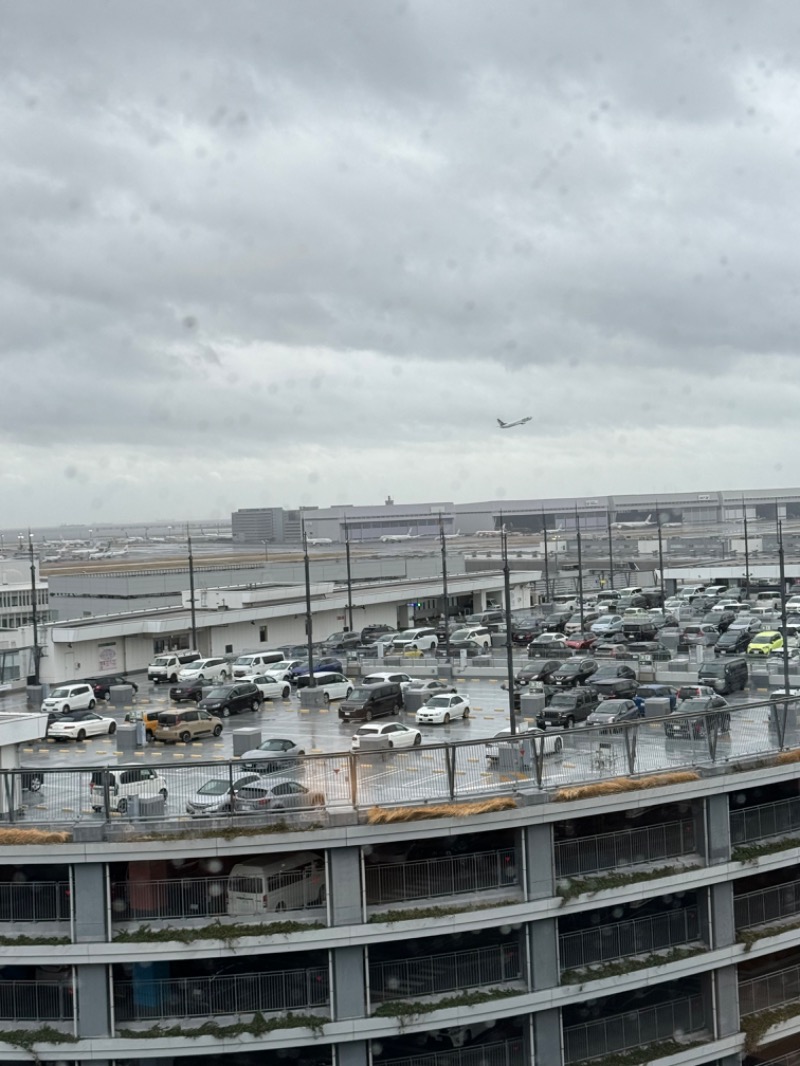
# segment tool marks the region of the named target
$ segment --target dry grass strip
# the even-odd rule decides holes
[[[557,801],[573,801],[581,799],[649,789],[670,785],[680,784],[699,780],[699,773],[692,771],[685,771],[659,774],[634,779],[622,778],[563,789],[558,790],[553,798]]]
[[[785,765],[800,762],[800,749],[795,749],[797,750],[782,752],[778,754],[775,760],[775,765]]]
[[[5,845],[13,846],[29,844],[50,844],[71,842],[72,834],[68,831],[51,831],[28,828],[23,829],[11,828],[0,828],[0,846]]]
[[[511,797],[500,797],[489,800],[460,804],[444,804],[413,807],[384,808],[376,807],[371,808],[368,813],[368,823],[374,825],[404,822],[422,819],[431,819],[449,817],[465,817],[507,810],[516,808],[516,801]]]

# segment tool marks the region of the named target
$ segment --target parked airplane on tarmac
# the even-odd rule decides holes
[[[638,521],[618,522],[612,523],[612,528],[619,530],[627,530],[644,529],[653,527],[655,524],[652,520],[652,514],[648,514],[647,518],[643,521]]]
[[[306,543],[310,546],[325,546],[332,545],[333,543],[332,539],[323,537],[318,538],[310,537],[306,537]]]
[[[407,534],[402,534],[384,535],[380,537],[380,541],[384,543],[391,543],[404,542],[419,539],[419,535],[411,535],[411,528],[410,526]]]
[[[532,416],[527,416],[517,420],[505,423],[501,419],[497,418],[498,426],[502,429],[506,429],[515,427],[529,422],[532,420]]]

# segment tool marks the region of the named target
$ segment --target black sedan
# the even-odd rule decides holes
[[[578,685],[583,685],[598,671],[598,663],[592,658],[577,658],[563,664],[553,675],[553,680],[556,685],[574,687]]]
[[[610,699],[603,702],[590,714],[586,720],[587,727],[601,727],[601,731],[614,726],[643,717],[643,713],[632,699]]]
[[[631,667],[624,664],[606,665],[600,667],[593,676],[592,683],[618,678],[625,678],[635,680],[637,676],[635,670]]]
[[[562,667],[562,660],[545,660],[532,663],[522,668],[515,678],[515,687],[525,687],[536,682],[551,682],[553,675]]]
[[[730,733],[730,714],[727,701],[718,694],[707,697],[693,698],[680,701],[670,716],[664,720],[664,731],[667,738],[680,739],[705,738],[708,725],[715,725],[720,733]]]
[[[122,675],[107,675],[109,676],[86,678],[86,683],[92,685],[96,699],[110,700],[110,690],[112,686],[127,685],[132,687],[134,694],[138,693],[138,685],[130,679]]]
[[[655,661],[668,661],[672,658],[672,654],[669,648],[661,642],[653,640],[654,641],[645,641],[633,642],[628,645],[628,649],[632,654],[649,656]]]
[[[170,687],[169,693],[170,697],[173,701],[178,703],[191,700],[198,702],[203,699],[204,694],[213,686],[213,682],[207,680],[193,679],[190,680],[178,682]]]

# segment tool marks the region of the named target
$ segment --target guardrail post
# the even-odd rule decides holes
[[[104,818],[106,822],[110,821],[111,808],[110,795],[110,772],[108,767],[105,767],[102,773],[103,789],[103,804]]]
[[[635,774],[638,732],[638,725],[624,725],[624,738],[629,775]]]
[[[455,797],[455,764],[456,758],[454,745],[448,744],[445,748],[445,756],[446,760],[449,796],[452,801]]]
[[[4,812],[9,822],[15,822],[16,818],[16,813],[14,799],[14,783],[13,774],[8,771],[3,771],[3,782]]]
[[[348,770],[350,794],[350,801],[352,806],[356,808],[358,801],[358,789],[357,778],[358,756],[352,752],[348,756]]]
[[[546,739],[544,735],[539,735],[533,737],[533,746],[534,758],[533,763],[537,788],[542,789],[543,783],[544,754]]]
[[[719,712],[709,712],[704,717],[704,726],[709,756],[712,763],[716,763],[716,758],[719,730]]]

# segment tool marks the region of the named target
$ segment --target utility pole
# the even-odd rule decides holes
[[[313,663],[313,645],[310,576],[310,566],[305,520],[302,518],[302,539],[304,564],[307,642],[309,674],[309,688],[316,688]]]
[[[350,549],[349,530],[346,517],[344,521],[346,559],[347,595],[347,601],[348,631],[353,632],[353,615],[352,592],[351,562]]]
[[[782,531],[782,523],[779,523],[778,532],[778,543],[781,613],[781,629],[783,640],[782,656],[783,664],[784,693],[788,698],[790,685],[789,678],[789,648],[787,630],[786,586],[785,565]]]
[[[585,629],[584,604],[583,575],[582,570],[582,547],[580,527],[578,511],[576,506],[575,514],[577,541],[578,579],[579,601],[579,608],[581,631],[582,635]]]
[[[665,588],[664,573],[663,550],[662,528],[660,514],[660,510],[657,506],[657,521],[658,543],[659,565],[659,579],[661,598],[661,606],[663,610],[665,600]]]
[[[749,601],[750,585],[749,543],[748,532],[748,525],[747,510],[742,496],[743,523],[744,529],[745,563],[746,568],[745,579],[745,598]]]
[[[508,548],[507,531],[504,523],[501,528],[501,538],[503,565],[505,608],[508,695],[509,701],[509,720],[510,732],[513,737],[516,733],[515,698],[513,656],[511,603],[510,586],[510,571],[508,557]]]
[[[449,603],[447,561],[446,541],[441,513],[439,519],[440,546],[441,550],[442,566],[442,584],[443,590],[442,601],[442,612],[444,619],[445,645],[445,651],[448,664],[450,661],[450,640],[449,617]]]
[[[197,639],[196,616],[194,573],[191,535],[187,524],[188,559],[189,565],[190,593],[191,627],[192,645],[192,650],[197,651]]]
[[[607,508],[607,533],[608,543],[609,565],[609,581],[611,590],[615,589],[614,580],[613,543],[611,513]]]
[[[29,529],[28,539],[30,564],[31,590],[31,614],[33,634],[33,651],[34,685],[38,686],[40,682],[40,666],[41,652],[38,635],[38,614],[36,572],[32,537]]]

